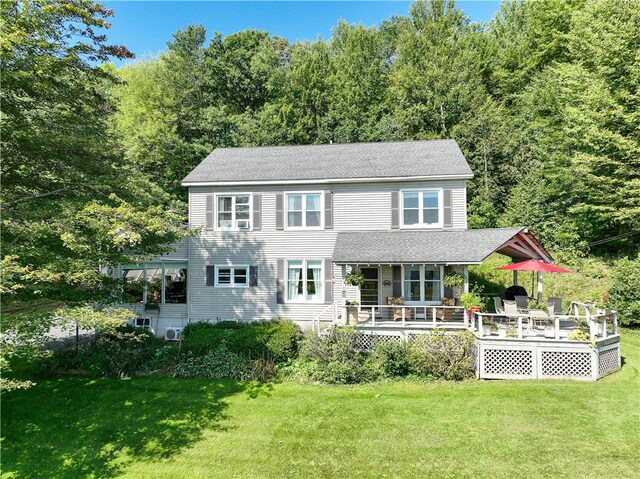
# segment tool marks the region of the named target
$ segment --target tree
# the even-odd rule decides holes
[[[99,270],[127,258],[137,258],[142,253],[164,251],[186,233],[181,229],[182,215],[175,209],[164,208],[172,202],[169,197],[123,162],[107,126],[109,114],[114,110],[106,89],[115,81],[112,68],[96,65],[113,57],[128,58],[132,56],[125,47],[106,44],[105,36],[94,33],[97,28],[107,28],[112,11],[89,0],[59,1],[28,1],[1,2],[3,20],[0,44],[2,87],[2,191],[1,195],[3,260],[2,267],[4,313],[9,303],[36,304],[38,298],[75,302],[109,295],[111,283]],[[81,247],[100,243],[100,249]],[[151,224],[155,233],[149,236],[146,232]]]

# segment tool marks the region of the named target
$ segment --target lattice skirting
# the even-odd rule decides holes
[[[358,348],[364,351],[369,351],[374,349],[376,345],[382,342],[400,341],[404,339],[403,336],[387,334],[383,335],[375,334],[358,334]]]
[[[603,340],[594,346],[589,343],[559,342],[554,340],[544,341],[490,340],[478,340],[478,377],[485,379],[566,379],[595,380],[620,368],[620,360],[619,337]]]
[[[598,351],[598,378],[618,370],[621,367],[620,360],[619,344],[617,344],[606,348],[603,348]]]

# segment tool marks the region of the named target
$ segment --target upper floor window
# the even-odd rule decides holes
[[[442,204],[442,190],[410,190],[402,192],[402,225],[405,227],[442,227],[442,214],[441,210]]]
[[[322,195],[322,193],[317,193],[288,193],[286,196],[286,208],[287,228],[323,228]]]
[[[216,221],[217,229],[222,230],[247,230],[251,229],[251,194],[235,194],[233,195],[218,195],[216,201]]]

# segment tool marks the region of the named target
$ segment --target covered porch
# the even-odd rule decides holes
[[[469,266],[481,264],[484,259],[495,252],[508,256],[514,261],[537,259],[550,262],[552,258],[529,231],[523,228],[496,228],[488,229],[445,231],[416,230],[412,231],[338,232],[333,262],[340,268],[335,280],[340,293],[336,295],[336,318],[340,323],[365,328],[443,328],[452,329],[469,328],[471,318],[460,301],[460,295],[469,291]],[[449,286],[444,279],[453,273],[458,274],[462,281],[456,286]],[[348,279],[355,271],[361,274],[360,285],[350,285]]]

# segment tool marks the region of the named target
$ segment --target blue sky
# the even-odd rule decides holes
[[[377,25],[383,20],[395,15],[406,15],[412,2],[400,1],[318,1],[314,2],[288,1],[271,2],[267,1],[142,1],[120,0],[104,2],[105,6],[114,10],[115,16],[111,18],[112,28],[107,32],[109,43],[125,45],[140,58],[166,49],[166,43],[177,29],[190,24],[203,24],[210,38],[215,31],[228,34],[250,28],[268,31],[272,34],[288,38],[291,42],[329,37],[332,29],[340,18],[353,23],[361,23],[367,26]],[[499,9],[500,1],[458,1],[458,6],[474,21],[483,22],[489,20]]]

